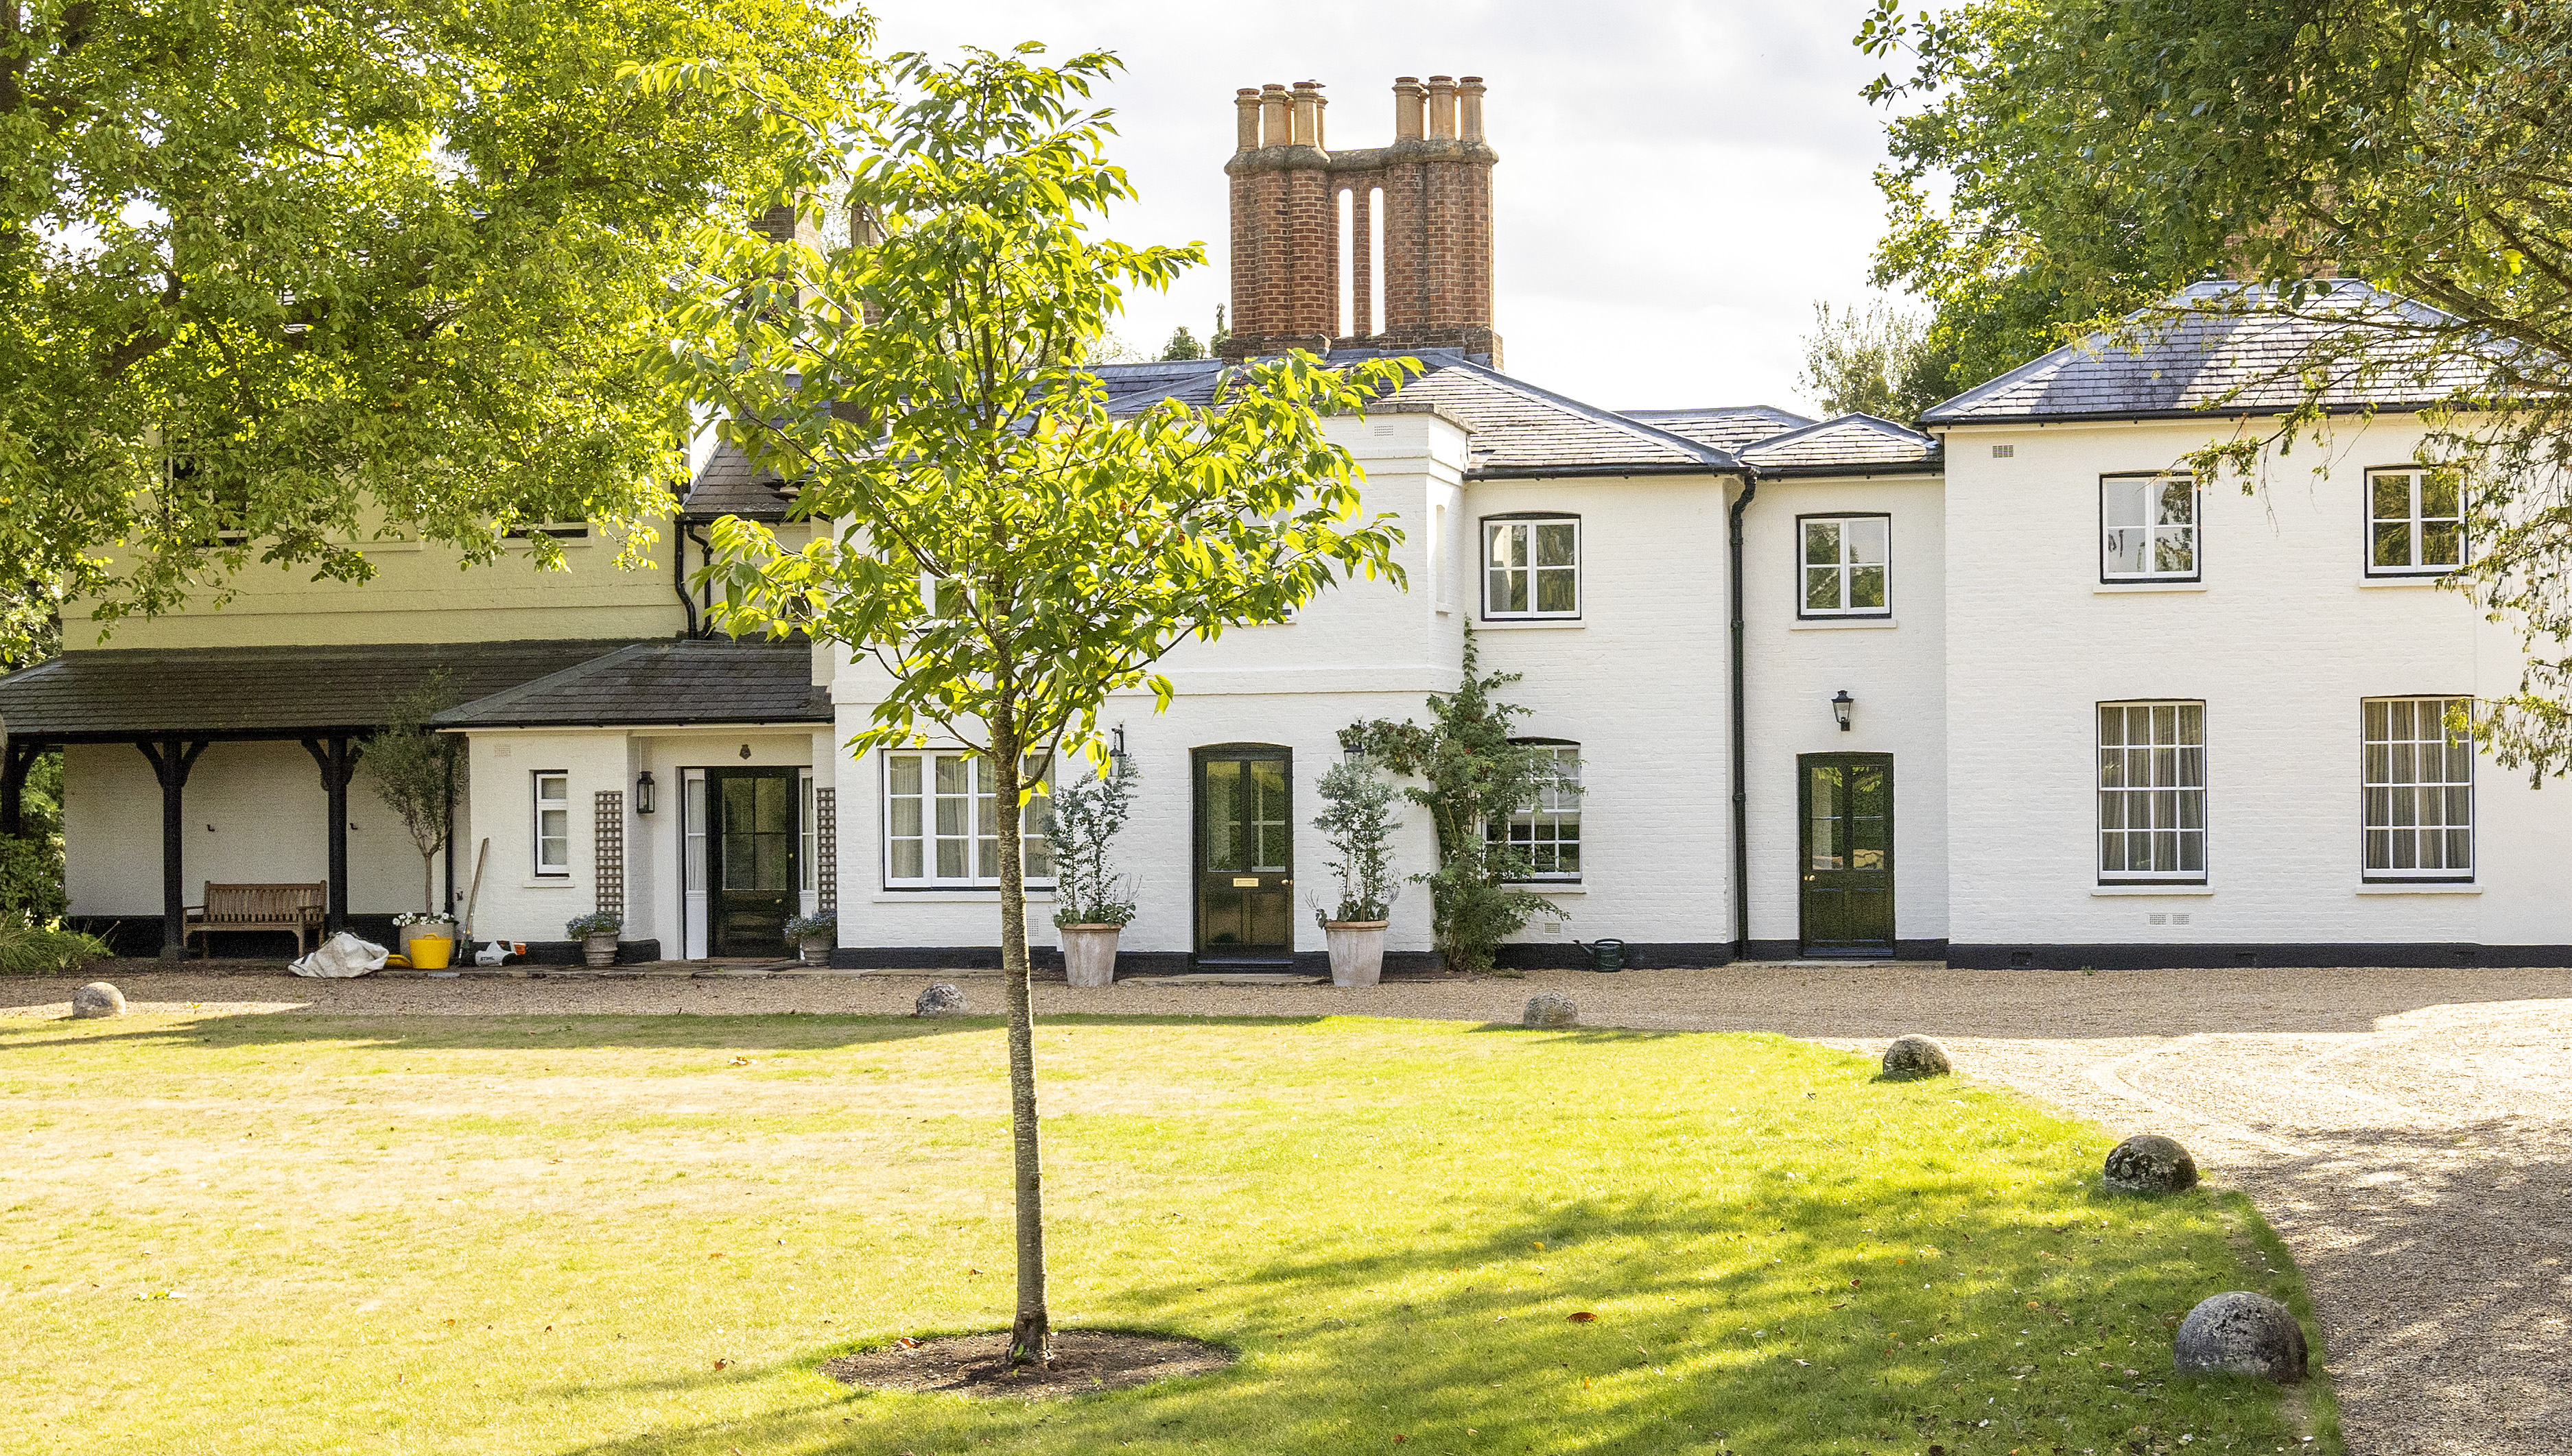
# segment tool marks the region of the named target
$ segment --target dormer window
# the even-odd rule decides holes
[[[1483,522],[1485,573],[1484,617],[1497,620],[1579,618],[1581,611],[1580,570],[1580,520],[1576,517],[1517,516],[1487,519]]]

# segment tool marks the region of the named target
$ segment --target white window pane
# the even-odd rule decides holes
[[[1888,561],[1889,521],[1883,517],[1854,519],[1846,523],[1847,559],[1853,564],[1883,564]]]

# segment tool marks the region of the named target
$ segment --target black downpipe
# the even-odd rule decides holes
[[[694,639],[699,636],[698,605],[688,589],[685,576],[685,563],[688,543],[694,534],[678,522],[673,521],[674,548],[673,587],[686,612],[688,638]]]
[[[1747,959],[1748,935],[1747,794],[1745,677],[1745,638],[1743,564],[1743,517],[1757,491],[1758,479],[1755,469],[1743,468],[1743,489],[1729,509],[1730,655],[1730,721],[1734,901],[1733,959]]]

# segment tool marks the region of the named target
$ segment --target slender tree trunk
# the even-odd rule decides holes
[[[1005,708],[991,726],[992,766],[995,779],[999,858],[998,873],[1013,1142],[1016,1262],[1016,1306],[1009,1351],[1012,1366],[1049,1361],[1050,1325],[1046,1299],[1039,1129],[1035,1091],[1019,794],[1023,749],[1018,728]]]

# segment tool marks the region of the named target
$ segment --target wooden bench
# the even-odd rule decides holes
[[[206,882],[203,904],[186,907],[186,938],[207,937],[204,952],[211,959],[211,934],[286,929],[297,934],[299,958],[309,951],[308,938],[317,938],[326,916],[327,884],[224,884]]]

